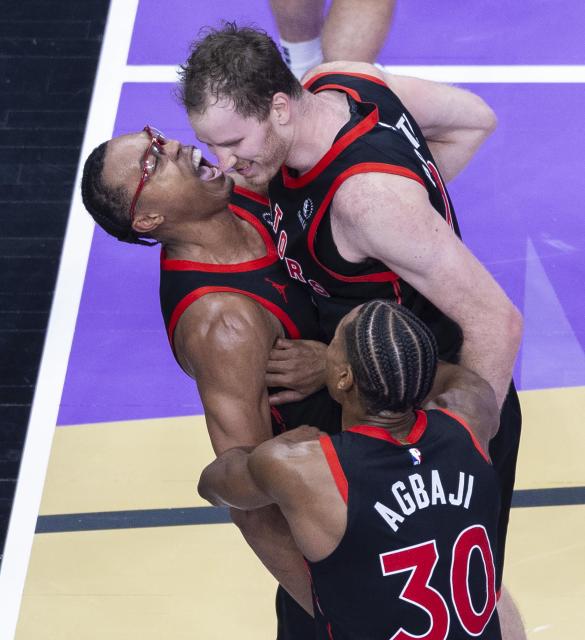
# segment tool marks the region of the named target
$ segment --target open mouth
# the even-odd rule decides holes
[[[208,162],[202,155],[202,151],[196,147],[193,147],[191,158],[192,165],[197,176],[203,181],[210,181],[215,179],[222,175],[223,172],[217,167]]]

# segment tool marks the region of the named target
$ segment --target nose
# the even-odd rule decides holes
[[[182,148],[182,146],[180,142],[176,140],[172,139],[168,139],[164,146],[164,152],[167,156],[172,157],[178,157],[179,154]]]
[[[218,160],[219,167],[223,172],[227,172],[235,166],[237,162],[237,157],[228,149],[224,149],[216,148],[214,150]]]

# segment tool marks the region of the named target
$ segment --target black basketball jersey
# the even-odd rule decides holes
[[[346,262],[338,252],[333,240],[330,217],[330,205],[337,190],[346,179],[357,174],[374,172],[395,174],[414,180],[426,188],[431,204],[459,235],[459,230],[451,202],[435,163],[419,127],[395,94],[379,79],[361,74],[331,73],[316,76],[305,86],[313,93],[328,90],[342,91],[347,95],[351,113],[350,120],[339,132],[330,150],[311,170],[301,176],[284,166],[271,182],[269,188],[272,218],[264,221],[274,236],[279,256],[284,261],[290,277],[311,288],[319,310],[321,324],[330,339],[340,319],[355,306],[371,299],[382,298],[394,300],[407,306],[430,327],[438,341],[441,358],[455,361],[462,341],[460,328],[440,312],[420,294],[379,261],[371,259],[358,263]],[[379,232],[391,234],[393,229],[389,226]]]
[[[466,424],[450,412],[434,411],[417,411],[417,420],[404,445],[397,441],[385,429],[369,426],[355,426],[337,435],[321,437],[321,445],[341,494],[347,504],[347,529],[337,548],[324,560],[308,564],[315,592],[318,637],[339,640],[387,640],[391,638],[424,638],[458,640],[473,637],[493,640],[501,638],[496,607],[495,555],[499,506],[499,487],[497,475]]]
[[[322,333],[319,327],[316,308],[307,292],[295,282],[291,282],[278,259],[275,247],[269,234],[259,221],[269,214],[269,203],[267,199],[255,193],[236,186],[229,205],[233,214],[250,223],[259,233],[265,242],[266,255],[261,258],[239,264],[210,264],[184,260],[167,259],[164,249],[161,254],[160,302],[169,341],[175,357],[174,334],[178,321],[192,303],[210,293],[236,293],[250,298],[262,306],[279,320],[288,338],[322,340]],[[340,418],[340,408],[324,389],[301,401],[272,408],[272,421],[274,434],[305,424],[311,424],[331,433],[339,432]]]

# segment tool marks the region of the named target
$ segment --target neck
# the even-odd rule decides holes
[[[406,411],[398,413],[386,412],[382,414],[373,414],[369,413],[361,406],[354,404],[350,406],[343,405],[342,410],[342,429],[344,430],[356,425],[366,425],[378,427],[385,429],[396,439],[403,442],[410,432],[417,419],[417,416],[413,408]]]
[[[296,125],[290,150],[285,162],[288,167],[295,169],[302,174],[310,170],[327,152],[331,147],[339,131],[347,122],[350,116],[348,103],[345,94],[333,91],[328,91],[316,95],[304,90],[302,97],[295,105],[294,116],[296,120]]]
[[[188,260],[213,264],[235,264],[263,257],[266,253],[266,247],[260,235],[252,225],[232,213],[230,209],[226,207],[206,219],[190,220],[174,227],[172,233],[161,239],[168,258]]]

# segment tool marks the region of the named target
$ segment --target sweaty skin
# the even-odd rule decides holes
[[[264,377],[270,350],[276,339],[285,335],[280,322],[260,305],[246,296],[224,292],[208,294],[192,303],[181,316],[174,334],[175,353],[183,369],[197,382],[212,446],[217,456],[233,447],[254,447],[272,437],[270,410]],[[224,264],[244,262],[266,255],[266,246],[255,228],[233,215],[228,206],[233,185],[232,179],[213,170],[203,172],[210,180],[202,180],[193,163],[193,148],[169,139],[152,160],[155,167],[140,196],[133,223],[135,231],[161,241],[168,259]],[[293,541],[287,524],[278,508],[273,506],[248,512],[232,510],[232,519],[260,559],[275,577],[308,612],[312,614],[312,599],[303,560]],[[118,137],[108,143],[102,177],[110,187],[126,189],[130,199],[140,179],[141,159],[150,141],[146,132]],[[228,471],[221,481],[227,486],[233,484]]]

